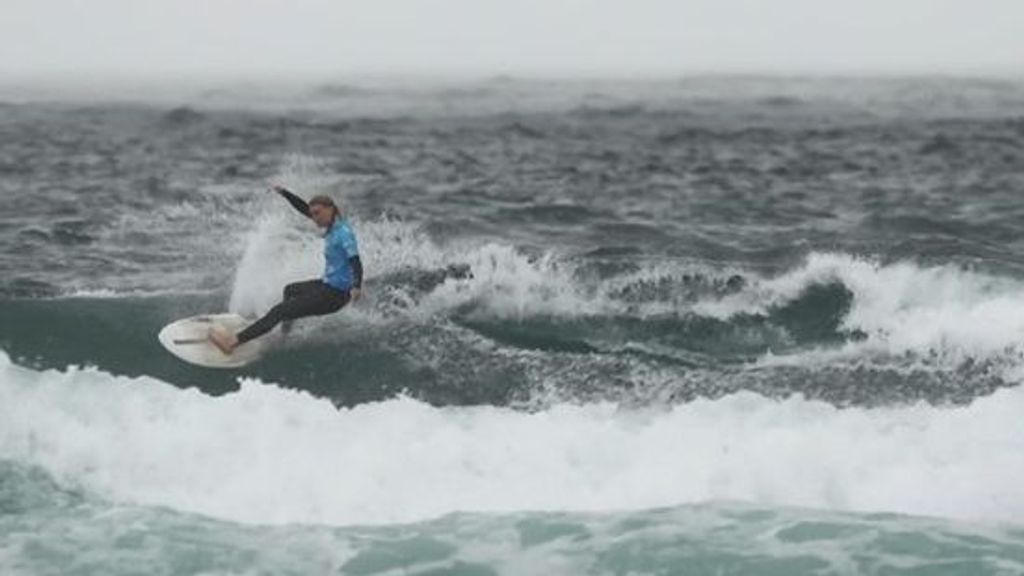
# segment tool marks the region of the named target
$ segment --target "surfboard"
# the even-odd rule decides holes
[[[258,338],[239,346],[229,355],[225,354],[206,337],[212,326],[219,325],[236,332],[252,322],[237,314],[223,313],[199,315],[178,320],[167,325],[158,333],[158,340],[167,350],[184,361],[195,365],[212,368],[238,368],[251,363],[260,358],[266,347],[266,339]]]

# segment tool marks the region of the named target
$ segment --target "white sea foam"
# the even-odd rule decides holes
[[[88,299],[93,300],[133,298],[144,298],[178,296],[187,294],[192,295],[202,295],[209,294],[210,290],[200,290],[184,291],[179,289],[157,290],[122,289],[100,288],[98,289],[70,289],[53,298],[62,299]]]
[[[455,243],[443,246],[434,243],[417,226],[386,217],[371,220],[352,219],[359,239],[360,253],[368,279],[406,270],[434,271],[453,264],[470,265],[473,277],[467,280],[454,279],[444,282],[418,304],[412,315],[428,316],[474,301],[495,316],[516,317],[543,313],[564,315],[598,311],[603,308],[586,287],[572,278],[572,266],[551,254],[534,260],[512,246],[493,243],[478,245]],[[230,311],[251,315],[264,312],[280,300],[282,287],[289,282],[320,277],[323,266],[321,240],[313,229],[303,230],[296,227],[295,220],[279,214],[268,214],[259,219],[244,241],[245,250],[238,266],[229,306]]]
[[[733,296],[702,302],[693,309],[697,313],[726,318],[739,313],[762,313],[772,306],[791,301],[811,285],[839,282],[853,293],[852,305],[842,322],[845,329],[864,332],[869,338],[856,348],[895,354],[910,352],[937,353],[957,359],[965,357],[983,357],[1019,348],[1024,338],[1024,281],[993,276],[952,266],[923,266],[909,261],[883,265],[875,261],[841,254],[814,254],[801,266],[778,277],[755,280],[749,288]]]
[[[499,407],[437,408],[406,398],[341,409],[305,394],[247,380],[238,393],[216,398],[151,379],[115,377],[94,369],[38,372],[14,365],[0,354],[0,457],[43,467],[61,481],[117,501],[166,506],[232,520],[263,523],[320,522],[335,524],[388,523],[428,518],[454,511],[579,510],[638,509],[679,503],[730,500],[863,511],[889,511],[960,518],[1017,521],[1024,517],[1024,423],[1024,389],[1005,389],[965,407],[938,408],[924,405],[886,409],[842,409],[800,399],[774,401],[746,393],[711,401],[698,401],[664,410],[631,411],[604,404],[581,406],[558,405],[532,414]]]
[[[317,237],[311,234],[303,235],[296,232],[286,213],[261,216],[244,243],[245,250],[238,264],[229,304],[229,311],[251,316],[264,313],[280,300],[283,287],[289,282],[319,277],[323,267],[323,258]]]

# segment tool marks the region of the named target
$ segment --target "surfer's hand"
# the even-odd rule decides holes
[[[351,299],[353,302],[358,301],[361,297],[362,293],[361,289],[357,288],[355,288],[351,290]]]

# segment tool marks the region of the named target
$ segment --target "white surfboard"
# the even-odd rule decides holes
[[[235,333],[252,322],[236,314],[225,313],[201,315],[178,320],[167,325],[158,334],[159,341],[167,350],[179,358],[192,364],[213,368],[236,368],[244,366],[260,358],[266,347],[266,340],[261,337],[240,345],[229,355],[224,353],[208,339],[209,329],[215,325],[220,325]]]

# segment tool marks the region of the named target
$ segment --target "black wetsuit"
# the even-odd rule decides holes
[[[279,323],[305,317],[329,314],[337,311],[349,302],[351,295],[350,289],[333,286],[322,279],[317,279],[288,284],[284,289],[282,302],[273,307],[267,314],[237,334],[239,344],[249,341],[268,332]],[[348,263],[351,267],[352,273],[351,288],[361,289],[363,272],[360,257],[356,254],[348,258]],[[309,206],[303,199],[284,189],[278,189],[279,193],[298,211],[307,217],[311,216]]]

